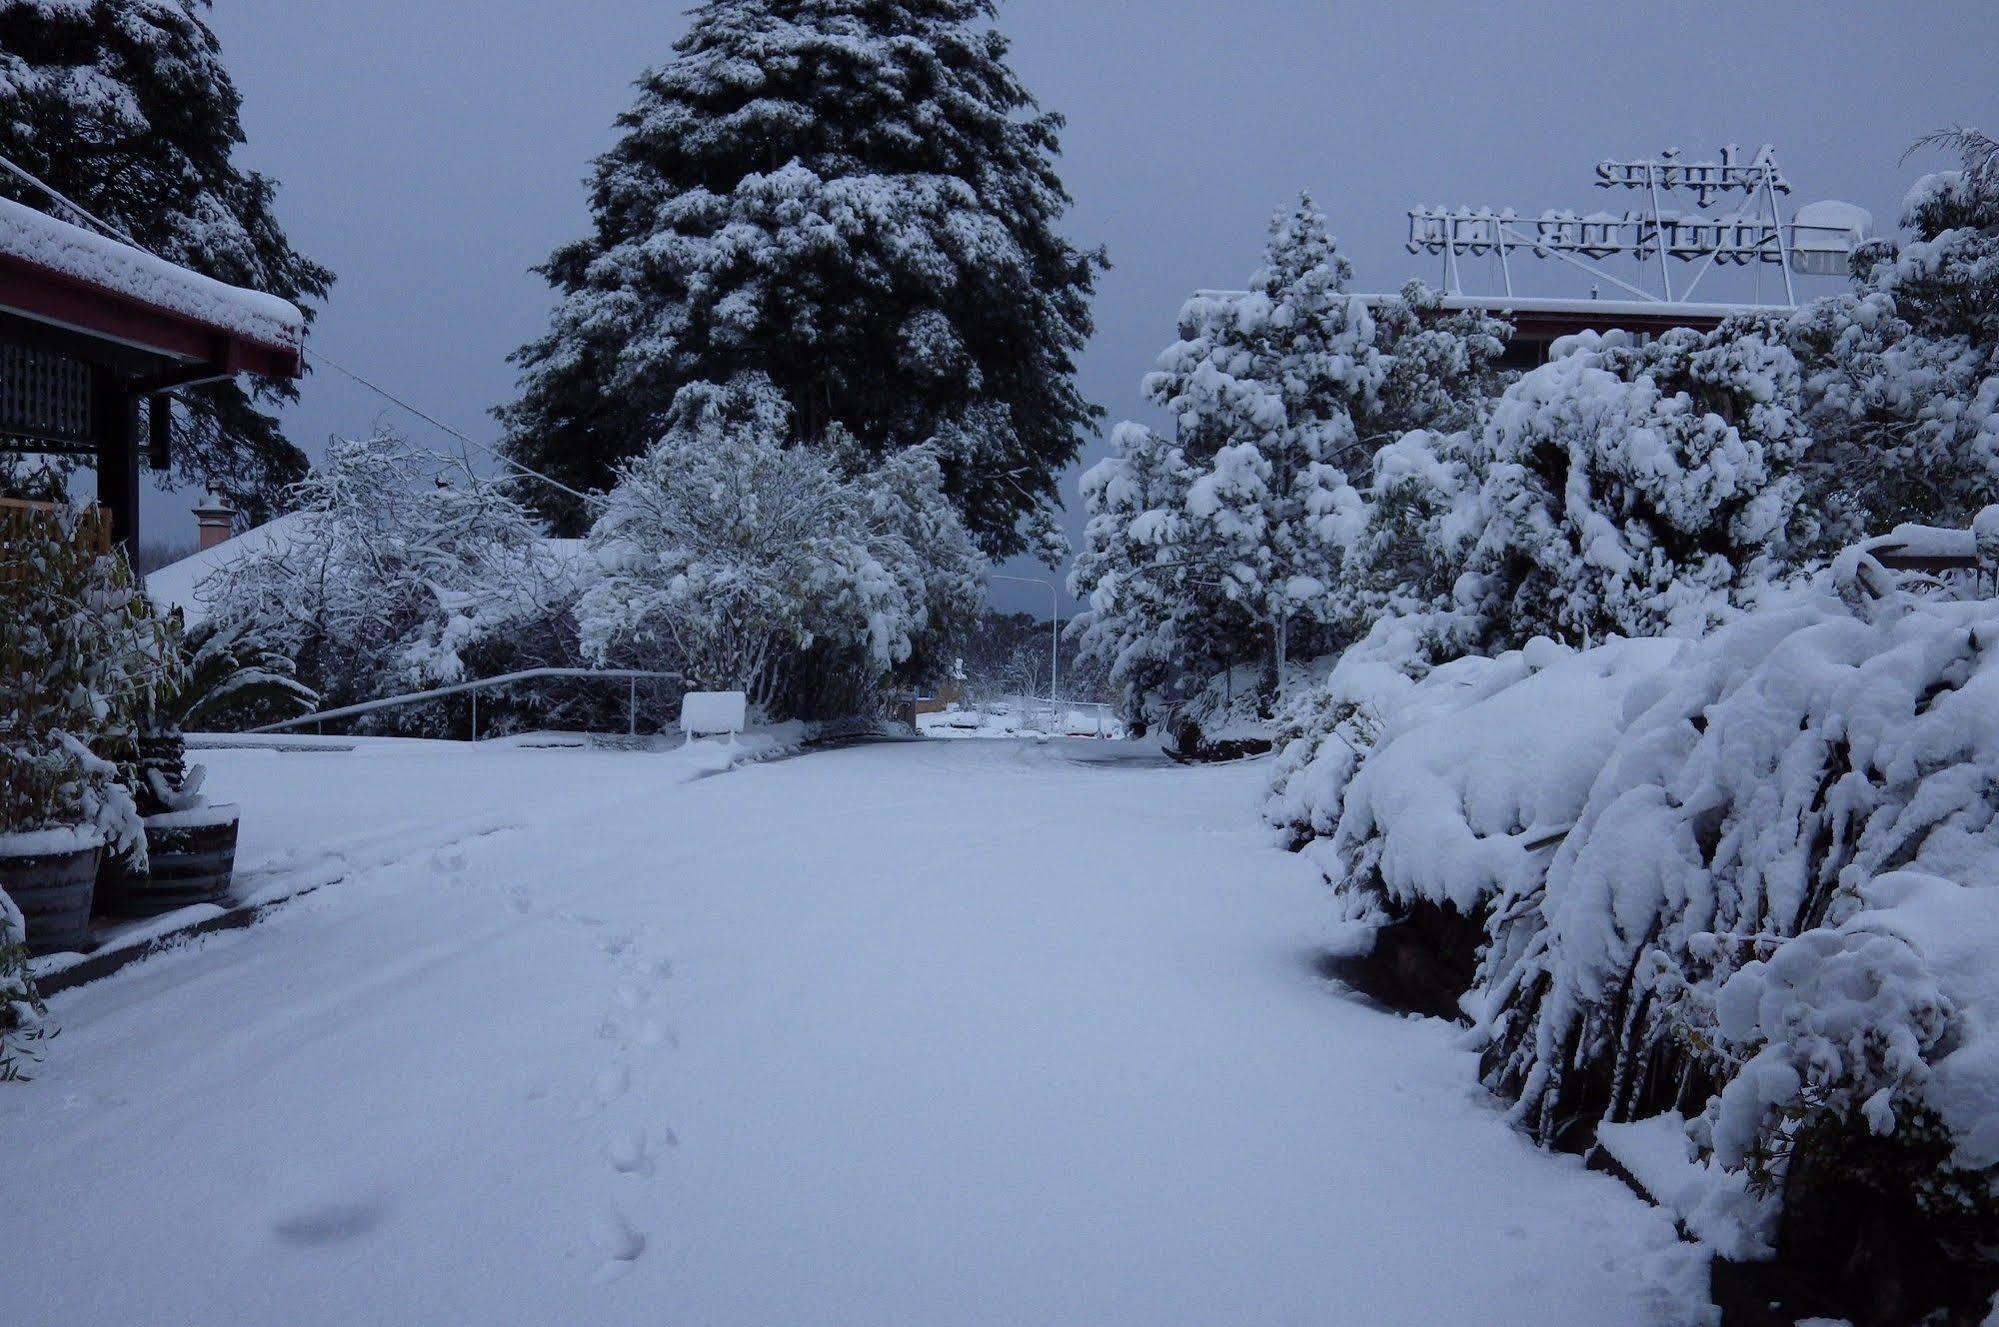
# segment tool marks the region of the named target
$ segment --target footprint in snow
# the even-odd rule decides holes
[[[635,1128],[617,1134],[605,1145],[604,1154],[615,1172],[649,1178],[655,1173],[655,1159],[660,1151],[678,1148],[679,1140],[672,1128],[661,1128],[655,1136],[642,1129]]]
[[[645,1235],[635,1231],[616,1208],[608,1207],[600,1212],[592,1231],[592,1245],[604,1260],[593,1279],[600,1284],[608,1283],[626,1274],[646,1249]]]
[[[337,1198],[302,1205],[273,1219],[270,1228],[281,1239],[296,1246],[313,1247],[335,1244],[363,1235],[380,1225],[387,1212],[387,1202],[379,1195],[358,1195],[345,1198]]]
[[[623,1095],[630,1087],[630,1072],[623,1064],[613,1064],[600,1071],[593,1084],[594,1095],[599,1104],[608,1105]]]
[[[635,1035],[635,1039],[638,1045],[647,1049],[655,1049],[678,1046],[677,1038],[671,1029],[655,1019],[647,1018],[640,1025]]]
[[[651,1145],[644,1131],[638,1128],[618,1133],[605,1146],[605,1156],[616,1173],[647,1177],[653,1176],[655,1169]]]

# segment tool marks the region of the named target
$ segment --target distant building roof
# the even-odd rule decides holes
[[[1661,300],[1526,296],[1449,294],[1441,296],[1441,307],[1448,311],[1477,311],[1505,318],[1518,326],[1563,325],[1571,331],[1619,329],[1637,331],[1656,331],[1675,327],[1712,328],[1730,316],[1758,314],[1785,317],[1795,312],[1795,306],[1707,302],[1669,302]],[[1246,298],[1253,292],[1227,289],[1204,289],[1194,292],[1197,297],[1222,300]],[[1388,294],[1350,292],[1347,296],[1371,307],[1401,296]]]
[[[1730,316],[1759,314],[1786,317],[1794,312],[1793,306],[1673,302],[1628,299],[1616,300],[1489,295],[1444,295],[1441,302],[1444,310],[1484,312],[1513,322],[1517,335],[1570,335],[1583,330],[1653,332],[1682,327],[1708,331]],[[1359,295],[1364,302],[1373,303],[1390,298],[1382,295]]]
[[[244,556],[277,547],[298,533],[309,516],[305,513],[290,513],[252,529],[243,534],[148,574],[145,586],[147,594],[161,609],[180,608],[189,627],[206,619],[208,606],[202,584],[214,573]]]

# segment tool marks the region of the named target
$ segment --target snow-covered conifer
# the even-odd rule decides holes
[[[1825,513],[1820,546],[1825,552],[1903,522],[1958,524],[1999,497],[1999,318],[1992,292],[1999,289],[1999,149],[1988,135],[1966,129],[1933,136],[1924,143],[1957,151],[1963,168],[1928,175],[1916,183],[1904,201],[1905,240],[1872,242],[1856,256],[1854,291],[1807,305],[1791,321],[1787,336],[1805,367],[1806,422],[1815,440],[1805,471],[1814,504]]]
[[[1070,592],[1086,596],[1087,607],[1072,626],[1082,655],[1103,662],[1128,718],[1155,719],[1157,705],[1177,676],[1226,666],[1244,636],[1255,639],[1255,623],[1236,607],[1208,592],[1208,558],[1200,545],[1201,530],[1186,516],[1186,499],[1195,474],[1180,446],[1138,423],[1125,422],[1112,431],[1112,455],[1085,473],[1080,490],[1089,515],[1084,543],[1070,577]]]
[[[1503,343],[1503,327],[1485,319],[1442,314],[1437,300],[1417,286],[1370,308],[1344,290],[1351,273],[1316,206],[1308,198],[1274,218],[1264,263],[1245,292],[1196,295],[1181,312],[1181,339],[1163,353],[1143,392],[1173,418],[1177,437],[1169,443],[1132,424],[1118,431],[1115,455],[1084,480],[1092,518],[1073,584],[1091,595],[1092,609],[1081,630],[1094,655],[1127,662],[1114,670],[1137,710],[1134,663],[1145,659],[1154,674],[1201,673],[1260,658],[1273,682],[1288,658],[1321,651],[1351,626],[1351,548],[1366,526],[1365,504],[1348,477],[1365,472],[1374,452],[1415,421],[1451,428],[1477,419]]]
[[[1059,475],[1097,414],[1073,387],[1073,360],[1091,330],[1088,301],[1101,256],[1072,248],[1055,229],[1069,201],[1053,168],[1061,117],[1041,112],[1010,69],[991,0],[713,0],[699,6],[672,59],[640,80],[638,102],[618,120],[624,136],[597,162],[592,188],[593,234],[556,252],[542,270],[562,296],[548,334],[520,350],[521,397],[502,412],[512,455],[581,489],[608,487],[619,464],[661,435],[679,389],[760,372],[788,402],[790,440],[821,444],[838,425],[876,457],[929,442],[964,521],[986,553],[1008,554],[1045,540]],[[580,528],[582,510],[562,508],[558,519]]]
[[[293,249],[275,217],[275,182],[232,162],[233,151],[244,139],[237,92],[223,64],[218,42],[203,18],[209,0],[94,0],[90,3],[0,0],[0,152],[161,257],[225,282],[269,292],[305,307],[328,293],[334,276]],[[305,458],[282,434],[270,409],[296,397],[291,384],[263,380],[249,387],[230,381],[176,392],[173,474],[175,481],[224,494],[255,519],[269,514],[284,488],[305,474]],[[19,179],[0,173],[0,194],[42,210],[63,210]]]

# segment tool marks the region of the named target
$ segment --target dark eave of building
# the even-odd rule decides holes
[[[69,353],[129,375],[156,380],[159,389],[246,373],[267,378],[298,378],[302,369],[300,348],[268,345],[5,253],[0,253],[0,313],[42,325],[61,337]]]

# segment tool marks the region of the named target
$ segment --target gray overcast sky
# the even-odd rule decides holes
[[[1006,0],[1000,11],[1019,72],[1044,105],[1068,115],[1062,171],[1076,202],[1067,230],[1078,243],[1106,245],[1114,264],[1096,298],[1097,335],[1080,367],[1084,392],[1116,418],[1149,418],[1136,393],[1190,289],[1241,284],[1256,263],[1268,215],[1303,188],[1314,192],[1357,270],[1356,288],[1383,291],[1438,267],[1403,250],[1407,207],[1427,203],[1621,210],[1633,202],[1589,187],[1595,160],[1674,147],[1707,157],[1724,142],[1775,144],[1799,202],[1830,196],[1864,204],[1889,228],[1908,180],[1937,160],[1896,164],[1913,138],[1954,121],[1999,127],[1999,3],[1604,3],[1600,0],[1378,4],[1280,0]],[[217,0],[210,19],[244,100],[245,161],[280,180],[279,214],[298,246],[340,274],[314,341],[480,439],[496,434],[488,410],[513,392],[507,353],[543,328],[550,296],[528,268],[587,225],[581,179],[644,67],[664,60],[685,19],[671,0]],[[327,433],[365,430],[384,409],[380,401],[324,371],[309,380],[287,427],[315,455]],[[150,503],[155,534],[192,536],[183,498]],[[996,590],[1003,606],[1046,610],[1028,586]],[[1547,274],[1538,288],[1574,293],[1572,284]]]

